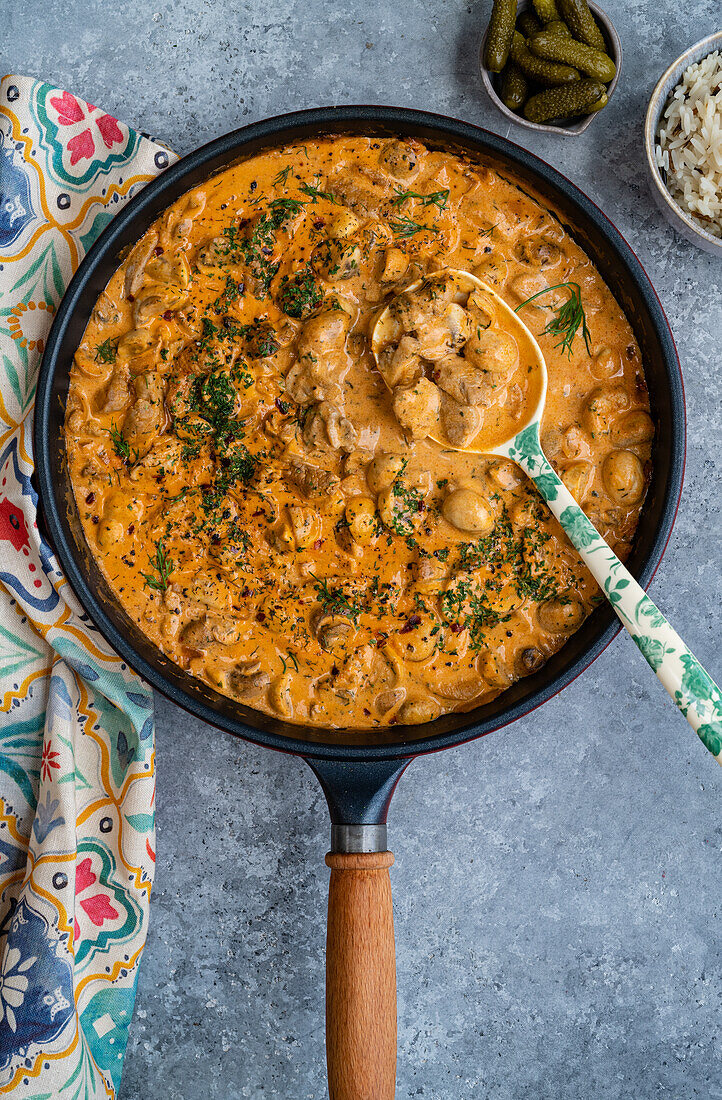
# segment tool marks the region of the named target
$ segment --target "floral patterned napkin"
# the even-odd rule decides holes
[[[114,1097],[118,1088],[147,923],[155,856],[153,706],[151,692],[105,643],[81,608],[37,528],[32,453],[32,412],[38,364],[53,315],[72,274],[99,233],[135,192],[176,159],[174,154],[77,97],[30,78],[7,76],[0,83],[0,1090],[26,1100]]]

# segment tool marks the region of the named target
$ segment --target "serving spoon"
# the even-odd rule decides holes
[[[529,477],[591,573],[620,620],[674,702],[710,752],[722,766],[722,692],[660,611],[598,532],[547,460],[540,442],[540,426],[546,399],[548,375],[543,353],[530,330],[491,286],[467,272],[450,268],[433,274],[405,289],[406,294],[428,280],[452,276],[461,288],[477,288],[489,297],[504,320],[505,331],[523,338],[534,351],[538,399],[509,438],[484,446],[483,426],[470,447],[455,447],[446,440],[429,436],[447,449],[505,457],[515,462]],[[396,323],[388,305],[375,321],[371,336],[372,352],[378,367],[380,353]]]

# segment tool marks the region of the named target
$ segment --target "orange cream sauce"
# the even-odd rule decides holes
[[[557,651],[601,597],[591,577],[523,474],[510,461],[456,452],[437,442],[524,404],[524,349],[503,347],[480,321],[483,302],[427,303],[410,289],[449,267],[473,273],[493,287],[519,315],[539,340],[550,376],[542,442],[555,468],[618,555],[628,553],[646,488],[653,431],[639,351],[629,324],[598,272],[552,214],[490,167],[411,142],[339,136],[272,150],[231,167],[175,202],[132,249],[98,300],[74,362],[66,416],[66,439],[71,475],[88,543],[123,607],[157,646],[188,672],[242,703],[290,721],[329,727],[374,727],[418,723],[489,700]],[[579,330],[568,353],[546,329],[568,297],[568,283],[578,284],[589,330],[588,347]],[[371,351],[370,333],[390,302],[399,302],[401,322],[380,374]]]

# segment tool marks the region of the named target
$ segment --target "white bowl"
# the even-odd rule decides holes
[[[690,215],[680,208],[668,191],[662,171],[657,166],[654,153],[661,118],[673,90],[680,81],[685,70],[692,64],[699,61],[717,49],[722,49],[722,32],[715,32],[691,47],[674,62],[663,74],[652,93],[646,115],[644,130],[644,140],[649,182],[657,206],[677,231],[687,240],[709,253],[722,257],[722,239],[708,232],[695,222]]]
[[[483,85],[492,103],[502,114],[515,123],[528,129],[568,136],[577,136],[585,131],[602,111],[592,113],[564,123],[535,123],[508,108],[501,99],[497,91],[495,84],[500,74],[491,73],[484,64],[485,49],[488,32],[488,26],[482,39],[479,51],[479,63]],[[622,64],[622,51],[620,39],[612,22],[607,13],[592,0],[588,0],[588,6],[596,18],[606,42],[608,54],[616,65],[616,74],[606,90],[610,100],[618,82]],[[517,6],[517,16],[531,7],[530,0],[520,0]]]

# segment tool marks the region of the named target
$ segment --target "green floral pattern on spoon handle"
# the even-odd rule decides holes
[[[521,466],[531,479],[570,539],[645,658],[675,703],[711,754],[722,764],[722,692],[655,605],[602,538],[552,468],[541,448],[537,421],[530,424],[496,452],[505,454]]]

